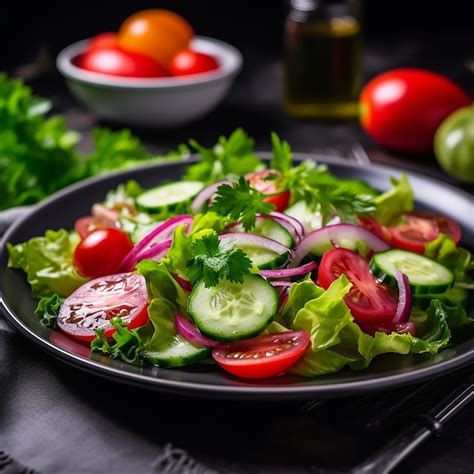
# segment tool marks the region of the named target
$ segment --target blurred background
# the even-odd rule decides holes
[[[113,2],[34,2],[26,8],[24,2],[10,2],[0,18],[0,34],[3,46],[0,58],[0,69],[23,76],[37,93],[53,99],[56,112],[66,113],[70,126],[83,130],[100,123],[71,97],[54,66],[54,59],[59,50],[73,42],[101,32],[117,30],[122,21],[132,13],[145,8],[169,8],[189,20],[198,34],[219,38],[236,46],[244,55],[244,67],[231,92],[223,104],[203,120],[178,130],[159,132],[133,129],[146,143],[162,151],[192,136],[208,144],[214,143],[219,133],[227,134],[240,125],[256,138],[258,148],[269,148],[269,130],[280,132],[293,146],[296,151],[321,151],[350,147],[355,142],[361,142],[366,149],[378,151],[378,147],[361,132],[355,120],[327,124],[323,121],[302,121],[288,116],[282,109],[282,79],[283,31],[289,8],[289,1],[260,2],[248,0],[225,2],[214,0],[183,0],[129,1],[120,0]],[[405,0],[390,2],[368,0],[362,3],[362,18],[364,46],[363,65],[363,83],[380,72],[397,67],[416,66],[440,72],[456,82],[470,94],[474,93],[474,76],[471,70],[474,56],[474,30],[466,2],[459,0],[441,3],[416,2]],[[423,163],[426,158],[417,156],[413,160]]]

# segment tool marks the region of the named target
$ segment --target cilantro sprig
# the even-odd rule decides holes
[[[270,212],[274,209],[274,204],[264,202],[265,197],[262,193],[251,187],[248,181],[242,175],[237,183],[232,185],[226,184],[219,186],[216,192],[213,204],[210,209],[220,215],[224,216],[228,216],[235,221],[239,221],[243,226],[247,232],[254,227],[256,222],[256,215],[259,213],[266,214]]]
[[[216,286],[220,280],[226,279],[232,282],[243,283],[244,276],[249,273],[252,263],[246,253],[239,249],[235,249],[232,242],[228,240],[222,241],[216,233],[212,233],[197,240],[191,246],[192,257],[187,263],[187,268],[186,272],[189,279],[194,283],[199,281],[203,281],[206,288]]]
[[[293,155],[289,144],[286,140],[281,140],[279,136],[274,132],[271,133],[272,151],[272,157],[270,161],[270,168],[279,170],[284,174],[292,168],[293,160]]]

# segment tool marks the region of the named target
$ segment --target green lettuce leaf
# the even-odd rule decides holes
[[[341,276],[325,291],[309,281],[293,285],[288,300],[282,312],[282,321],[285,327],[289,327],[294,330],[306,330],[310,336],[311,345],[291,372],[310,377],[339,371],[346,366],[356,369],[362,369],[368,366],[375,356],[385,353],[407,354],[412,353],[436,353],[448,344],[451,337],[451,329],[472,323],[472,319],[468,317],[462,308],[452,308],[437,300],[432,301],[427,311],[418,310],[413,312],[412,319],[417,325],[417,336],[393,333],[389,334],[378,332],[373,336],[364,333],[355,322],[343,299],[352,285],[345,276]],[[267,329],[271,332],[281,332],[282,326],[272,325]]]
[[[382,224],[387,225],[398,213],[412,211],[414,206],[414,194],[406,173],[403,173],[399,180],[392,177],[391,180],[393,187],[389,190],[375,197],[373,201],[376,207],[374,217],[378,219]]]
[[[73,252],[79,240],[76,233],[69,234],[64,228],[57,231],[47,230],[44,237],[35,237],[25,242],[15,245],[7,244],[9,255],[9,267],[21,269],[26,272],[28,281],[31,286],[33,297],[51,296],[55,293],[62,297],[67,297],[76,289],[88,280],[77,272],[72,263]]]
[[[52,328],[56,328],[56,320],[60,310],[62,304],[65,299],[56,294],[52,294],[54,295],[42,297],[39,301],[35,310],[35,313],[40,316],[40,321],[44,326]]]

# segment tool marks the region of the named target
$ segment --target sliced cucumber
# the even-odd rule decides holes
[[[283,212],[288,215],[297,219],[304,225],[306,232],[310,232],[318,229],[322,227],[322,216],[319,211],[315,211],[309,208],[305,201],[298,201]]]
[[[203,189],[204,183],[197,181],[178,181],[176,182],[168,183],[151,189],[145,192],[136,198],[136,203],[140,208],[152,213],[159,212],[165,208],[172,208],[182,203],[187,203]]]
[[[454,277],[450,270],[436,262],[428,258],[418,254],[402,250],[392,249],[374,254],[370,262],[370,268],[374,275],[383,281],[388,281],[392,284],[397,284],[392,273],[399,271],[407,275],[412,290],[414,294],[441,293],[447,290],[453,285]]]
[[[237,242],[235,247],[244,251],[256,266],[260,269],[273,269],[281,267],[288,259],[289,256],[287,251],[283,254],[279,254],[269,249],[264,249],[247,244],[243,242]]]
[[[233,283],[223,279],[216,287],[205,288],[203,281],[194,287],[188,300],[188,311],[203,334],[219,341],[231,341],[245,339],[260,334],[272,320],[278,310],[278,295],[274,287],[259,275],[251,274],[244,277],[243,284]]]
[[[292,236],[285,227],[276,221],[268,218],[261,217],[257,217],[255,226],[251,229],[251,233],[259,235],[270,238],[290,248],[294,245],[294,241]],[[231,228],[230,232],[245,232],[242,225],[238,225]]]
[[[195,346],[178,335],[173,339],[173,343],[165,349],[160,351],[149,351],[145,353],[146,360],[153,364],[167,368],[184,366],[199,362],[210,356],[210,351],[208,348]]]

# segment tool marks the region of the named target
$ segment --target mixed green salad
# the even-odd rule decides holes
[[[460,247],[461,229],[451,218],[430,212],[414,210],[413,192],[407,175],[392,178],[391,188],[382,194],[363,181],[336,178],[325,166],[312,161],[294,162],[289,144],[272,133],[272,159],[264,162],[253,150],[253,141],[240,128],[208,150],[192,140],[191,144],[202,159],[189,165],[180,181],[162,183],[147,190],[132,180],[109,192],[103,202],[94,204],[88,216],[78,216],[74,230],[52,230],[17,245],[8,244],[10,266],[25,271],[34,296],[40,299],[36,310],[43,324],[91,346],[91,350],[137,365],[154,364],[166,368],[213,361],[228,372],[243,378],[271,377],[287,372],[309,377],[336,372],[347,366],[353,369],[365,369],[378,354],[436,353],[450,343],[452,331],[473,321],[465,311],[474,280],[468,274],[474,267],[470,252]]]

